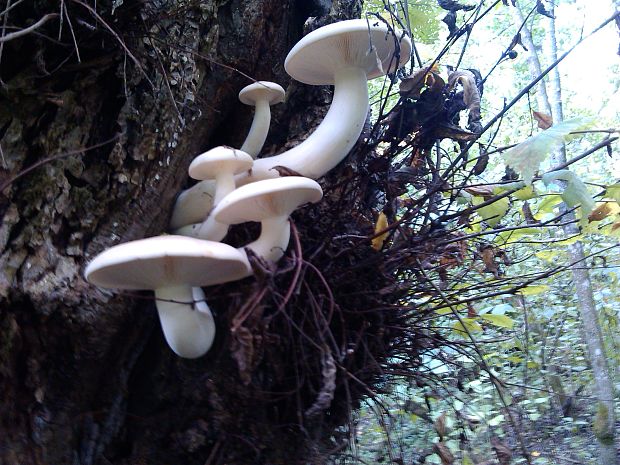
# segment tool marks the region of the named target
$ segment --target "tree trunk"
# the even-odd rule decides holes
[[[594,425],[594,431],[599,444],[599,460],[601,465],[610,465],[619,464],[614,437],[615,433],[614,392],[595,303],[589,273],[583,267],[584,253],[582,244],[578,242],[567,247],[570,261],[575,264],[571,269],[576,292],[577,304],[584,329],[583,333],[594,378],[594,386],[596,395],[599,400]],[[554,123],[559,123],[563,120],[561,86],[559,71],[556,66],[549,75],[550,92],[536,94],[542,111],[551,111]],[[557,60],[557,44],[555,32],[555,19],[549,19],[547,29],[546,43],[549,62]],[[555,165],[565,164],[567,158],[564,146],[553,155]],[[576,224],[564,225],[564,232],[569,236],[578,234],[579,230]],[[538,57],[533,57],[534,67],[529,69],[540,75],[541,69]],[[531,54],[535,56],[536,50],[531,40],[529,30],[524,36],[531,46]],[[571,212],[565,216],[567,221],[575,220],[575,215]],[[549,4],[549,13],[554,14],[553,4]]]
[[[157,320],[152,299],[109,292],[89,285],[83,278],[84,266],[94,255],[115,244],[164,233],[176,194],[188,183],[187,168],[194,155],[220,143],[239,147],[251,122],[251,109],[237,101],[237,92],[251,81],[245,76],[289,84],[287,104],[275,108],[268,150],[279,150],[286,140],[302,138],[326,111],[325,92],[294,84],[283,72],[285,54],[302,35],[304,22],[310,14],[325,14],[332,2],[296,0],[212,0],[197,2],[166,0],[154,2],[65,0],[61,2],[24,2],[5,14],[9,25],[26,27],[48,13],[61,13],[36,31],[0,44],[0,76],[5,84],[0,90],[0,185],[16,176],[19,172],[48,156],[65,154],[12,181],[0,195],[0,464],[268,463],[301,463],[328,432],[301,431],[293,425],[269,424],[277,405],[258,405],[253,413],[230,389],[240,383],[234,362],[221,350],[229,346],[222,335],[209,355],[195,361],[179,360],[165,345]],[[359,0],[334,1],[329,15],[318,20],[328,22],[360,15]],[[214,308],[222,313],[231,302],[215,302]],[[250,427],[247,437],[261,438],[253,444],[239,433]],[[254,422],[243,423],[252,414]]]

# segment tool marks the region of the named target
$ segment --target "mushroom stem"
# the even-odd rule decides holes
[[[337,165],[348,153],[357,141],[362,131],[369,109],[367,82],[367,75],[363,69],[356,67],[345,67],[335,73],[334,96],[328,112],[322,122],[316,129],[305,141],[280,155],[256,160],[250,172],[237,175],[237,186],[264,179],[279,177],[278,171],[273,170],[273,166],[284,166],[298,173],[303,176],[315,179],[319,178]]]
[[[206,240],[215,241],[221,241],[226,235],[230,226],[216,221],[210,214],[205,221],[198,223],[190,224],[174,230],[173,233],[174,234]]]
[[[256,255],[269,262],[277,262],[284,254],[288,246],[290,237],[290,224],[288,220],[288,216],[279,216],[261,221],[261,233],[257,240],[245,246],[253,251]]]
[[[223,171],[218,173],[215,178],[216,183],[215,194],[213,202],[213,206],[215,206],[227,195],[235,189],[235,181],[234,176],[231,172],[227,171]]]
[[[241,148],[241,150],[256,158],[261,151],[269,131],[271,115],[269,103],[267,99],[261,99],[256,101],[254,117],[248,134]]]
[[[216,188],[216,184],[214,180],[205,180],[199,182],[190,188],[181,192],[176,201],[173,210],[170,222],[170,227],[173,231],[184,226],[203,221],[211,210],[213,206]]]
[[[166,340],[171,349],[180,357],[192,359],[204,355],[210,348],[213,342],[215,334],[215,325],[213,317],[205,299],[204,293],[200,287],[192,287],[183,285],[159,288],[155,290],[156,304],[163,332]]]

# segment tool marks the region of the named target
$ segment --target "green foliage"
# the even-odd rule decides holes
[[[515,147],[505,152],[503,156],[505,163],[512,168],[519,174],[526,184],[530,185],[542,162],[554,151],[560,148],[569,136],[571,132],[583,129],[592,124],[592,120],[580,117],[565,121],[539,133],[529,138]]]
[[[595,202],[589,193],[585,185],[574,172],[567,170],[560,170],[547,173],[542,177],[543,182],[548,186],[555,181],[559,180],[564,181],[565,185],[561,194],[564,203],[570,207],[572,207],[580,205],[583,211],[585,216],[593,210]]]

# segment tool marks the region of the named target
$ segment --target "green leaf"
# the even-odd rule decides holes
[[[510,204],[508,197],[504,197],[490,204],[480,208],[476,212],[491,228],[497,225],[505,215],[509,208]],[[475,196],[473,200],[474,205],[478,205],[485,200],[479,196]]]
[[[515,323],[513,319],[505,315],[487,314],[483,314],[485,315],[480,315],[480,319],[481,318],[493,325],[509,329],[512,329]]]
[[[620,203],[620,184],[615,184],[613,185],[607,186],[605,194],[605,197],[611,198],[615,200],[619,205]]]
[[[505,163],[519,173],[526,184],[530,185],[535,174],[539,169],[540,165],[547,157],[551,153],[555,150],[561,147],[570,133],[588,126],[592,122],[592,118],[586,118],[580,117],[564,121],[556,125],[529,138],[520,144],[505,152],[503,156]]]
[[[572,207],[580,205],[584,213],[584,217],[588,215],[594,208],[595,202],[589,193],[586,186],[576,174],[569,170],[560,170],[544,174],[542,178],[543,182],[548,185],[555,181],[563,181],[566,183],[561,196],[564,201],[568,206]]]
[[[545,196],[538,206],[537,212],[535,216],[536,219],[541,219],[542,215],[545,214],[552,213],[555,206],[561,203],[562,199],[560,195],[554,194],[545,195]]]
[[[525,236],[533,236],[541,234],[541,228],[528,227],[530,228],[521,228],[513,230],[508,231],[504,231],[498,234],[493,242],[500,244],[508,244],[513,243],[518,241]]]

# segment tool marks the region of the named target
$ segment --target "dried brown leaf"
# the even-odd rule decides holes
[[[434,427],[441,441],[446,435],[446,414],[444,411],[442,414],[438,416],[434,423]]]
[[[537,121],[537,123],[539,128],[545,130],[549,128],[553,125],[553,121],[552,116],[549,115],[545,113],[534,111],[532,113],[533,118]]]
[[[442,465],[453,465],[455,459],[453,455],[447,446],[443,443],[439,442],[440,443],[435,443],[433,447],[434,451],[440,458]]]
[[[611,204],[606,202],[601,204],[596,208],[592,211],[588,217],[589,222],[600,221],[607,217],[612,211]]]
[[[495,187],[492,185],[485,185],[481,186],[474,186],[463,189],[468,193],[475,196],[481,196],[486,199],[491,197],[495,194],[493,192]]]
[[[481,117],[480,108],[480,93],[476,83],[475,74],[467,70],[458,70],[451,73],[448,78],[448,88],[452,89],[459,83],[463,89],[463,101],[469,111],[469,124],[471,128],[472,122],[479,121]]]
[[[275,166],[270,170],[276,170],[279,174],[282,177],[293,176],[297,176],[301,177],[302,175],[296,171],[286,167],[278,165],[279,166]]]

